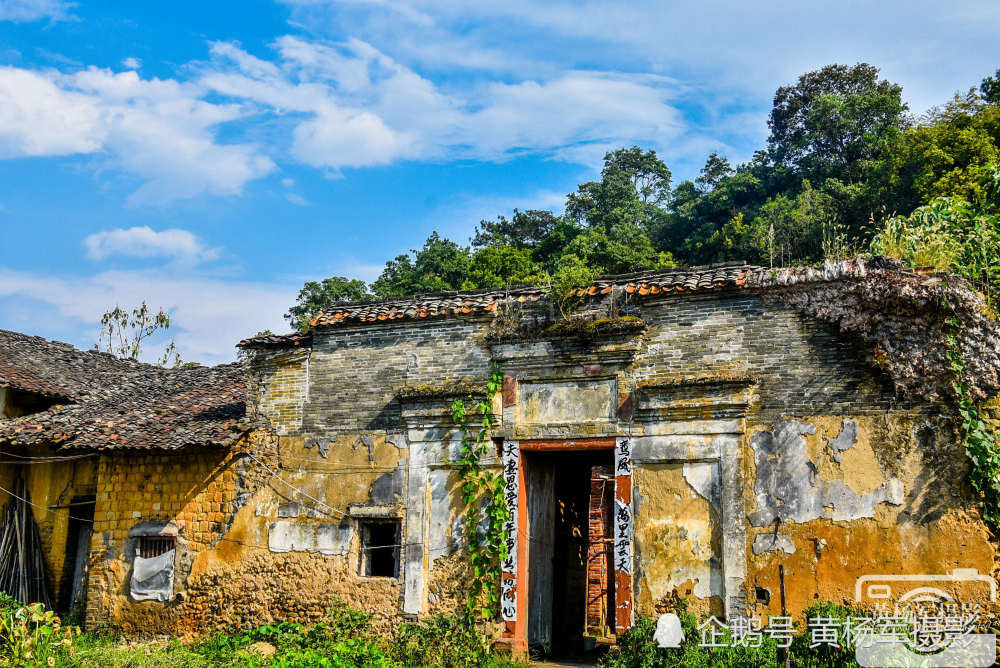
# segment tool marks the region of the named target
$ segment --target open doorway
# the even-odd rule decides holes
[[[523,452],[526,488],[528,605],[527,639],[532,653],[539,656],[565,658],[580,657],[613,638],[615,590],[612,511],[614,507],[615,489],[613,447],[604,449],[580,451]]]
[[[95,495],[73,497],[69,505],[70,513],[67,535],[66,551],[58,601],[58,610],[64,614],[68,614],[74,622],[82,623],[87,592],[89,553],[95,507]]]

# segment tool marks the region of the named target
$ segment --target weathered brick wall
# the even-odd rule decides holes
[[[248,394],[252,399],[247,406],[252,418],[258,416],[266,419],[277,435],[283,435],[300,430],[302,423],[303,409],[309,393],[311,349],[293,351],[289,353],[259,353],[252,375]]]
[[[488,352],[473,339],[485,326],[485,321],[452,319],[428,323],[408,323],[404,325],[372,325],[318,332],[314,336],[308,398],[304,411],[302,432],[331,434],[380,430],[396,430],[401,428],[399,406],[394,395],[405,386],[438,385],[468,379],[483,382],[489,367]]]
[[[639,354],[633,368],[636,382],[654,381],[658,378],[693,378],[704,376],[750,377],[758,381],[760,404],[755,412],[754,419],[767,420],[786,415],[879,413],[909,405],[894,396],[890,383],[867,364],[868,353],[849,337],[839,334],[833,326],[804,316],[794,309],[780,304],[765,305],[761,298],[737,292],[696,298],[676,296],[642,306],[641,317],[649,323],[647,342]]]
[[[197,553],[221,535],[226,525],[226,514],[222,508],[232,508],[237,492],[230,465],[232,458],[229,452],[214,450],[176,454],[138,454],[125,452],[102,455],[98,470],[98,487],[92,536],[87,611],[87,626],[92,627],[105,625],[129,632],[147,632],[174,627],[179,611],[177,607],[151,602],[134,602],[129,597],[129,578],[134,551],[134,541],[130,541],[129,531],[139,523],[153,521],[171,521],[179,528],[178,552]],[[180,572],[189,564],[181,563]]]

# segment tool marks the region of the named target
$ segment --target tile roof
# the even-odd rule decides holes
[[[520,302],[536,302],[547,294],[546,289],[539,286],[524,286],[508,288],[491,288],[469,291],[443,292],[405,297],[396,299],[353,304],[343,304],[331,305],[319,313],[311,322],[312,326],[323,326],[347,323],[370,323],[403,319],[418,320],[426,318],[468,314],[479,314],[492,311],[498,301],[510,299]]]
[[[572,292],[575,297],[592,296],[606,294],[617,288],[624,290],[628,294],[637,294],[642,296],[673,292],[703,290],[718,288],[743,286],[753,270],[760,268],[742,263],[725,263],[695,267],[670,269],[600,277],[589,286]]]
[[[242,348],[263,349],[270,349],[292,347],[307,347],[311,345],[312,339],[312,333],[292,332],[284,335],[266,334],[248,338],[241,341],[236,346]]]
[[[573,291],[574,296],[598,298],[617,289],[639,298],[725,289],[761,290],[806,283],[864,278],[872,270],[892,272],[913,277],[925,282],[939,280],[941,275],[926,269],[906,269],[897,261],[875,257],[824,263],[820,266],[809,267],[769,268],[737,262],[602,276],[586,287]],[[546,298],[547,290],[540,286],[520,286],[511,288],[494,288],[471,291],[446,292],[353,304],[334,304],[322,310],[311,322],[313,327],[319,327],[480,314],[492,311],[498,303],[511,299],[521,302],[535,302]],[[241,347],[277,348],[310,344],[304,336],[298,333],[281,336],[256,337],[239,342]]]
[[[116,358],[112,355],[91,350],[87,351],[80,350],[69,344],[11,331],[0,329],[0,387],[16,389],[62,399],[78,399],[99,390],[109,382],[114,382],[122,375],[145,365]]]
[[[0,378],[5,386],[35,392],[40,391],[68,403],[55,405],[43,411],[11,419],[0,419],[0,443],[10,445],[37,445],[47,443],[66,448],[108,449],[155,449],[174,450],[194,446],[229,446],[250,428],[246,418],[247,372],[242,364],[176,369],[165,369],[142,363],[121,360],[97,351],[81,351],[67,345],[0,329]]]

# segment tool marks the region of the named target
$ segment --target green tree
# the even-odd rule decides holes
[[[807,179],[802,185],[802,191],[792,198],[782,193],[768,200],[761,208],[751,227],[745,231],[743,247],[753,253],[752,261],[775,266],[812,262],[822,259],[824,230],[835,222],[836,210],[831,196],[812,187]]]
[[[863,176],[866,163],[879,158],[897,134],[907,126],[907,106],[902,100],[902,87],[879,77],[879,69],[865,62],[852,66],[836,64],[803,74],[794,85],[782,86],[777,90],[768,123],[770,130],[769,147],[778,163],[792,165],[805,172],[807,176],[836,178],[849,184],[857,183]]]
[[[427,239],[422,249],[412,249],[413,257],[408,254],[400,255],[386,263],[386,267],[372,286],[373,293],[383,298],[397,297],[421,293],[461,289],[469,270],[470,259],[467,249],[450,240],[441,238],[435,230]]]
[[[606,231],[601,227],[592,227],[585,230],[569,242],[556,265],[561,265],[566,256],[572,256],[585,264],[598,274],[625,273],[643,270],[663,268],[675,266],[672,254],[656,251],[648,234],[634,223],[623,222]]]
[[[295,304],[288,309],[285,316],[291,326],[301,331],[308,330],[310,322],[315,315],[325,307],[332,304],[339,304],[363,301],[372,297],[365,282],[341,276],[336,276],[317,281],[307,281],[298,294]]]
[[[955,197],[980,205],[987,204],[993,166],[1000,161],[1000,105],[986,105],[973,91],[966,95],[957,95],[948,103],[929,112],[917,124],[897,137],[884,158],[872,171],[869,187],[872,191],[871,199],[882,203],[889,214],[906,214],[916,208],[928,204],[937,197]]]
[[[639,146],[626,149],[620,149],[606,154],[600,181],[581,184],[576,193],[571,193],[567,199],[566,212],[567,216],[589,227],[602,227],[609,232],[614,226],[626,223],[648,230],[652,222],[659,216],[670,195],[671,172],[665,163],[657,157],[655,150],[643,151]]]
[[[506,245],[518,249],[533,248],[546,240],[556,228],[561,219],[551,212],[543,210],[527,210],[522,212],[515,208],[511,220],[501,215],[494,221],[482,220],[472,242],[473,248],[481,248],[496,244]]]
[[[703,191],[710,191],[719,186],[722,181],[733,174],[733,169],[728,159],[720,155],[716,152],[712,152],[708,157],[705,164],[700,171],[700,176],[694,181]]]
[[[496,287],[533,282],[539,278],[536,274],[529,250],[502,244],[493,244],[480,249],[473,254],[470,261],[468,272],[462,286],[463,289],[469,289],[489,287]]]
[[[980,85],[980,91],[983,98],[987,103],[994,104],[1000,104],[1000,69],[998,69],[994,75],[985,77]]]

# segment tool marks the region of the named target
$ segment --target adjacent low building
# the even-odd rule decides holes
[[[241,341],[249,362],[212,368],[160,370],[12,333],[0,332],[0,380],[8,418],[0,419],[0,485],[10,494],[22,479],[36,521],[52,600],[67,609],[86,592],[86,623],[131,632],[182,632],[280,619],[318,620],[334,597],[375,613],[382,624],[460,608],[470,577],[465,553],[467,508],[458,465],[463,434],[452,418],[451,402],[487,399],[497,420],[485,465],[504,477],[511,517],[499,610],[510,643],[559,649],[592,638],[612,638],[640,615],[654,615],[681,597],[704,616],[802,610],[816,600],[854,601],[857,579],[867,575],[993,573],[996,546],[964,477],[969,463],[956,435],[944,338],[952,316],[962,323],[955,349],[969,360],[970,392],[983,399],[1000,389],[997,329],[980,300],[959,278],[915,271],[878,258],[809,268],[771,269],[735,264],[606,277],[555,303],[537,286],[463,292],[327,307],[306,332]],[[486,383],[495,369],[502,375],[502,390],[489,397]]]

